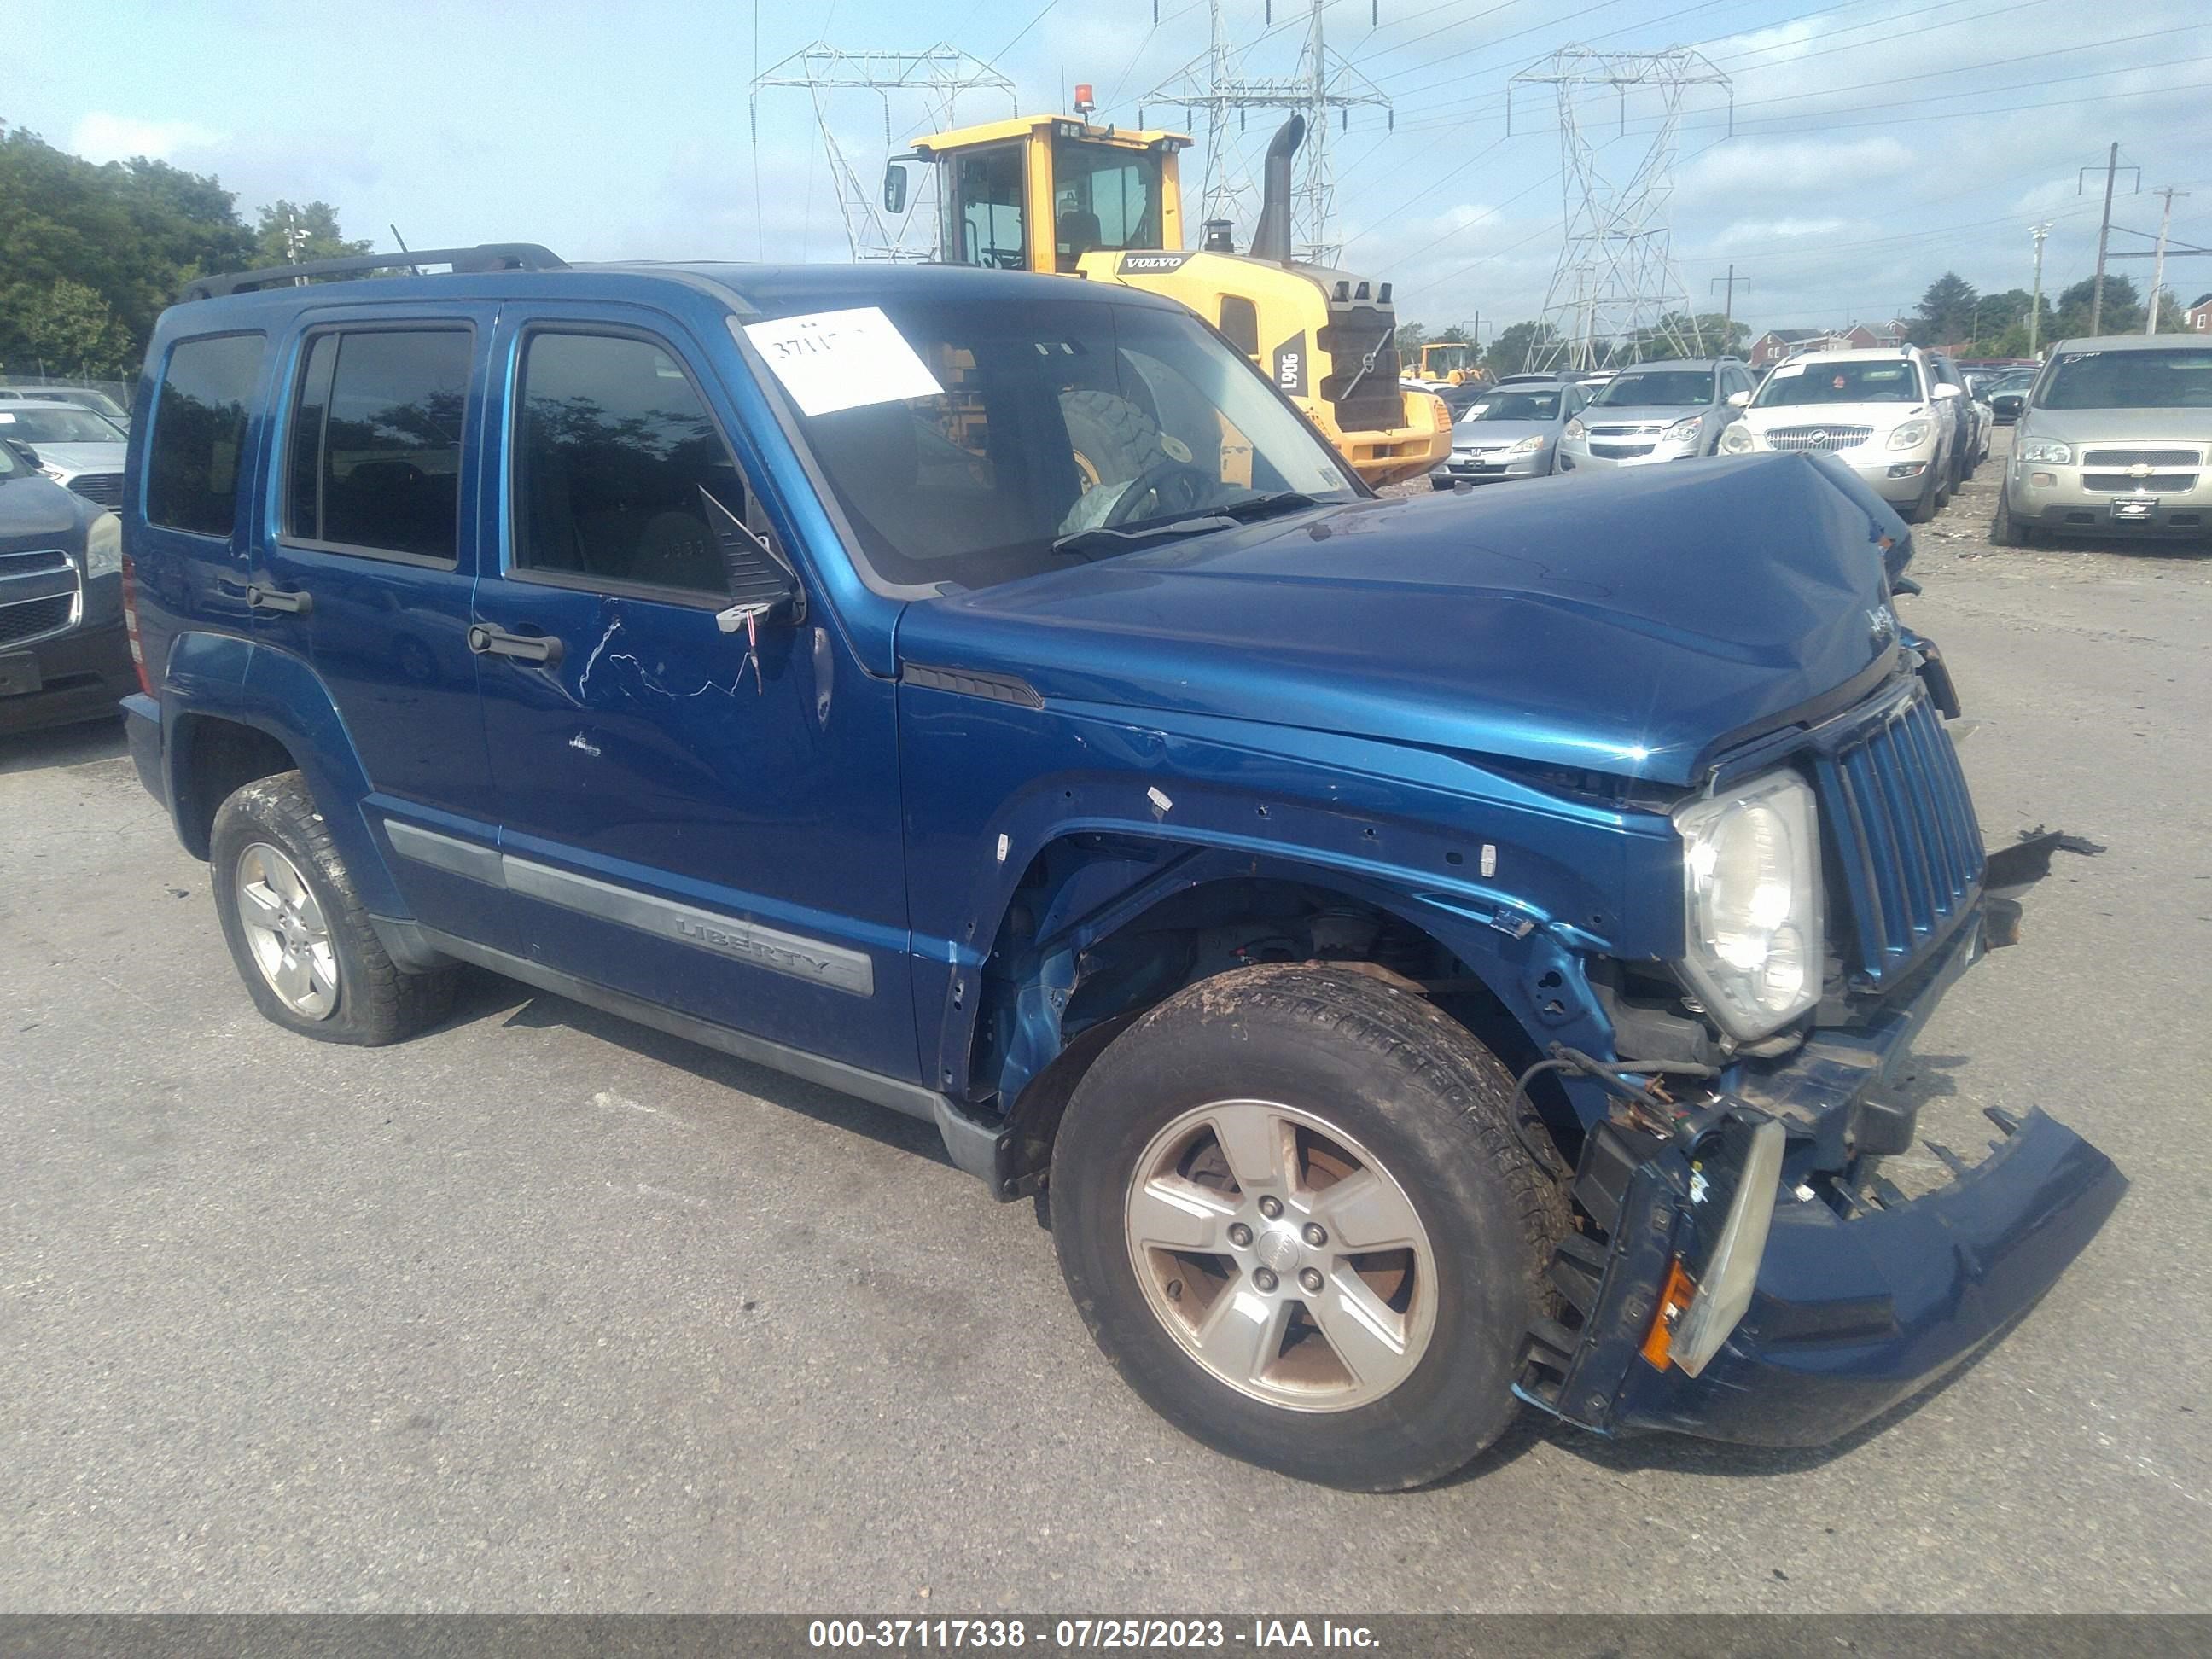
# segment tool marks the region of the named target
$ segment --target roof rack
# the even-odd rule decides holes
[[[361,275],[382,270],[430,264],[447,264],[454,275],[501,270],[554,270],[568,269],[568,263],[539,245],[529,243],[491,243],[466,248],[428,249],[342,258],[204,276],[188,283],[180,293],[180,302],[291,284],[300,279]]]

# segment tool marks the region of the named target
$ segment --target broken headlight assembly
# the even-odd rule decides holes
[[[1729,794],[1695,799],[1675,811],[1674,823],[1682,838],[1686,926],[1682,973],[1705,1009],[1728,1035],[1741,1042],[1763,1038],[1817,1003],[1821,992],[1823,951],[1817,811],[1812,791],[1796,773],[1785,770],[1763,775]]]
[[[1755,452],[1759,447],[1759,440],[1748,425],[1737,421],[1728,426],[1723,434],[1718,446],[1719,453],[1732,455],[1748,454]]]

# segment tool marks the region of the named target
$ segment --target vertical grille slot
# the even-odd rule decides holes
[[[1832,830],[1850,914],[1854,975],[1863,984],[1880,985],[1908,972],[1948,934],[1977,896],[1984,866],[1982,839],[1954,748],[1925,691],[1917,687],[1821,761],[1819,769],[1823,800]]]

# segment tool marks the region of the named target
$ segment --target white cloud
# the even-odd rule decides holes
[[[1850,140],[1739,138],[1712,148],[1690,163],[1679,176],[1677,199],[1686,204],[1723,197],[1738,204],[1746,199],[1810,193],[1830,199],[1855,192],[1876,181],[1925,175],[1928,157],[1897,137],[1881,135]]]
[[[143,156],[160,160],[171,158],[180,151],[204,149],[217,142],[219,134],[193,122],[151,120],[94,110],[82,116],[72,131],[68,149],[86,160],[99,163]]]

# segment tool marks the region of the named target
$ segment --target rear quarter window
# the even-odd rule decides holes
[[[147,461],[146,517],[154,525],[201,534],[228,537],[235,522],[248,413],[259,379],[267,340],[258,332],[181,340],[173,349],[154,405],[154,422]]]

